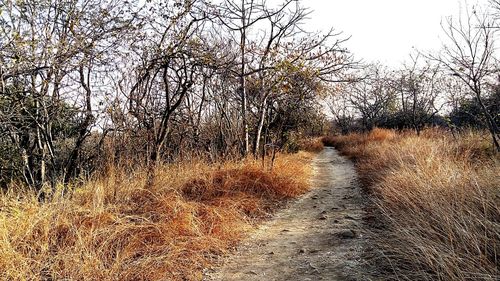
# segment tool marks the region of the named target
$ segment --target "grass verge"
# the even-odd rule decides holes
[[[335,146],[348,156],[356,160],[356,164],[363,182],[373,196],[382,224],[376,232],[376,248],[381,251],[372,261],[385,270],[384,280],[500,280],[500,161],[494,154],[486,134],[469,132],[454,137],[448,132],[437,130],[428,130],[419,136],[412,133],[397,133],[390,130],[376,129],[369,133],[325,138],[324,143]]]
[[[71,198],[55,198],[51,203],[38,203],[35,195],[19,189],[0,196],[0,280],[200,280],[202,269],[210,265],[222,254],[234,247],[256,223],[265,218],[285,201],[303,194],[309,187],[310,165],[311,155],[303,152],[291,155],[279,155],[272,171],[263,170],[259,161],[248,160],[241,163],[232,162],[209,166],[201,161],[159,167],[156,171],[154,183],[150,188],[144,189],[147,178],[145,169],[139,169],[129,174],[111,167],[104,176],[91,180],[77,190]]]

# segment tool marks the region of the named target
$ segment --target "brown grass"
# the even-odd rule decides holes
[[[323,150],[324,148],[324,144],[322,140],[322,138],[309,138],[299,141],[299,146],[300,150],[306,151],[309,152],[319,152]]]
[[[385,264],[388,273],[387,280],[500,280],[500,166],[498,157],[493,155],[492,148],[486,135],[472,132],[464,133],[455,140],[449,133],[438,130],[427,130],[420,137],[410,132],[397,134],[389,130],[377,129],[368,134],[355,134],[334,138],[333,143],[344,153],[357,160],[357,165],[364,182],[376,197],[375,202],[381,215],[385,230],[378,234],[376,239],[378,247],[381,251],[380,259],[375,261],[379,266]]]
[[[201,280],[201,270],[213,263],[217,257],[230,250],[260,220],[285,201],[307,191],[310,172],[310,154],[302,152],[294,155],[279,155],[272,172],[261,169],[260,163],[252,160],[210,166],[200,161],[187,164],[163,166],[157,169],[153,186],[145,190],[146,172],[140,169],[133,173],[125,173],[115,169],[108,169],[107,176],[92,180],[79,188],[71,198],[57,198],[51,203],[38,203],[34,196],[24,191],[13,191],[0,197],[0,280]]]

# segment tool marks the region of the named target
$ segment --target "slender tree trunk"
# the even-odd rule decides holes
[[[266,96],[260,106],[261,110],[258,123],[257,130],[254,142],[254,149],[253,153],[256,158],[258,157],[261,136],[264,124],[266,114],[266,110],[267,98]]]
[[[158,139],[158,137],[156,137],[152,148],[148,156],[147,174],[147,178],[145,186],[145,188],[151,188],[154,183],[155,174],[156,168],[157,168],[161,158],[161,152],[163,145],[163,141]]]
[[[246,79],[245,75],[246,69],[246,58],[245,60],[246,52],[246,18],[245,1],[241,1],[242,20],[241,39],[240,43],[241,59],[240,85],[241,96],[242,102],[242,114],[243,136],[244,146],[243,151],[243,155],[247,156],[249,152],[249,130],[247,116],[247,102]]]
[[[480,95],[480,91],[479,89],[476,93],[476,97],[479,104],[487,120],[488,129],[489,129],[495,149],[497,153],[500,153],[500,144],[498,139],[499,137],[498,135],[500,131],[497,125],[486,107],[483,102]]]
[[[84,142],[87,137],[88,131],[87,133],[89,127],[92,122],[94,117],[91,114],[86,116],[85,120],[79,129],[79,133],[76,141],[75,146],[69,156],[64,177],[64,184],[67,185],[70,181],[73,176],[74,176],[77,166],[78,159]]]
[[[46,146],[43,140],[42,139],[42,134],[40,126],[37,126],[36,131],[36,139],[37,147],[40,152],[40,173],[38,179],[38,188],[40,189],[44,187],[46,179]],[[40,105],[39,101],[36,101],[35,103],[36,113],[37,111],[36,117],[40,116]]]
[[[80,82],[85,91],[85,100],[86,104],[85,111],[85,118],[83,122],[80,126],[78,130],[78,136],[76,140],[75,145],[71,153],[67,163],[64,178],[64,184],[67,185],[71,179],[75,172],[77,167],[77,163],[83,144],[87,137],[89,128],[94,121],[94,117],[92,113],[91,96],[92,92],[89,84],[90,74],[90,67],[87,76],[87,81],[85,81],[85,77],[83,65],[79,67]]]
[[[28,186],[33,186],[35,183],[34,177],[31,169],[30,164],[29,157],[26,149],[22,147],[21,151],[23,162],[24,169],[23,170],[23,175]]]
[[[163,147],[165,140],[169,134],[170,130],[170,127],[168,123],[170,121],[166,121],[164,125],[165,127],[160,128],[160,130],[155,138],[154,145],[151,152],[150,157],[150,159],[152,166],[157,166],[158,162],[160,161],[161,151]]]
[[[413,95],[412,114],[412,123],[418,137],[419,135],[420,137],[420,129],[419,125],[417,121],[417,92],[414,88],[412,95]]]

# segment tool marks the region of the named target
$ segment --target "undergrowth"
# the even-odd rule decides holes
[[[324,148],[324,143],[322,139],[323,138],[306,138],[308,139],[303,139],[299,142],[299,146],[300,150],[306,151],[309,152],[319,152],[323,150]]]
[[[279,155],[272,171],[262,168],[259,161],[230,162],[216,165],[209,165],[201,161],[176,165],[168,165],[157,168],[152,186],[145,188],[147,177],[146,169],[138,169],[133,172],[126,172],[118,168],[111,168],[101,176],[89,181],[75,191],[72,196],[57,197],[51,202],[39,203],[34,194],[20,188],[14,189],[0,197],[0,280],[200,280],[202,269],[214,263],[218,256],[227,252],[260,220],[265,218],[282,203],[307,191],[310,172],[310,154],[301,152],[293,155]]]
[[[376,129],[368,133],[324,138],[325,144],[334,145],[348,156],[356,160],[356,164],[363,182],[373,196],[383,225],[375,236],[376,246],[381,252],[371,261],[385,270],[384,280],[500,280],[500,165],[498,156],[494,155],[493,149],[486,134],[478,132],[467,132],[454,136],[445,131],[433,129],[426,130],[419,136],[411,132],[397,133],[391,130]]]

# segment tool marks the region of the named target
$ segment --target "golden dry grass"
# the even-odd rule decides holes
[[[301,150],[309,152],[319,152],[324,149],[324,144],[322,140],[322,138],[306,138],[308,139],[303,139],[299,141],[299,146]]]
[[[249,160],[239,163],[233,162],[210,166],[201,161],[159,167],[156,171],[154,183],[150,188],[144,189],[147,173],[140,169],[130,174],[113,168],[106,172],[106,176],[91,180],[77,190],[71,198],[55,198],[51,203],[40,203],[28,192],[19,190],[0,196],[0,280],[200,280],[202,269],[213,263],[217,257],[231,249],[260,220],[285,201],[306,192],[309,188],[310,164],[311,155],[302,152],[292,155],[279,155],[272,171],[263,170],[257,161]]]
[[[375,202],[382,217],[384,230],[376,238],[378,247],[383,252],[377,263],[386,265],[391,276],[384,277],[389,280],[500,280],[500,165],[498,157],[493,155],[493,151],[486,134],[470,132],[465,133],[455,138],[448,133],[440,130],[427,130],[420,137],[410,132],[397,134],[388,130],[377,129],[368,134],[356,134],[334,138],[335,145],[348,155],[356,159],[362,179],[376,197]]]

